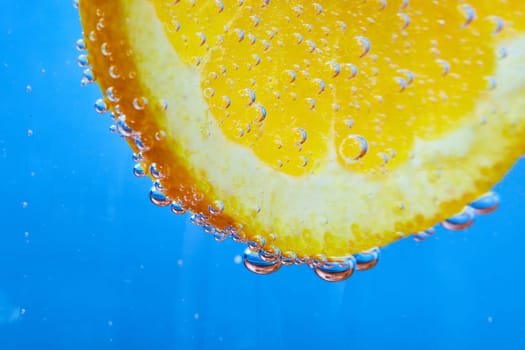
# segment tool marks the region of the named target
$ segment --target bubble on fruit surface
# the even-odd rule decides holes
[[[266,261],[262,259],[258,252],[252,250],[248,248],[245,251],[243,259],[245,267],[250,271],[259,274],[270,274],[279,270],[282,264],[280,260],[278,259],[271,261]]]
[[[363,136],[359,135],[352,135],[347,136],[341,143],[339,147],[339,155],[345,162],[350,164],[355,162],[362,158],[367,154],[368,148],[368,142]]]
[[[490,192],[485,194],[469,204],[470,207],[473,208],[476,214],[487,214],[497,209],[499,204],[499,197],[495,192]]]
[[[353,257],[349,257],[336,261],[329,261],[319,265],[315,267],[315,273],[322,279],[329,282],[340,282],[345,280],[349,278],[354,273],[356,265],[356,261]]]
[[[446,229],[454,231],[463,230],[469,227],[473,224],[475,216],[475,210],[470,207],[465,207],[461,212],[457,214],[442,222],[442,224]]]

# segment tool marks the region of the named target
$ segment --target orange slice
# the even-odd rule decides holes
[[[138,173],[147,173],[157,182],[151,198],[159,205],[173,204],[174,211],[192,211],[194,221],[221,235],[230,235],[248,242],[253,249],[288,257],[342,257],[385,245],[412,233],[423,231],[461,211],[464,206],[492,188],[525,150],[525,2],[521,0],[438,1],[374,0],[303,1],[249,0],[80,0],[80,11],[90,66],[120,130],[136,153]]]

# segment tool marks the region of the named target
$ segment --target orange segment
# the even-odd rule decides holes
[[[404,1],[238,1],[192,1],[102,0],[79,3],[91,65],[118,122],[134,130],[127,139],[134,150],[141,153],[143,165],[154,170],[150,175],[160,182],[164,194],[201,216],[203,222],[222,230],[233,227],[245,239],[265,240],[265,249],[293,252],[300,256],[344,256],[385,244],[430,227],[460,211],[463,206],[492,188],[525,150],[525,3],[517,0],[478,1],[475,6],[459,1],[410,2]]]

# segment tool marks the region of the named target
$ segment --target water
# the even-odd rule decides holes
[[[189,222],[189,215],[172,215],[169,209],[156,207],[149,200],[151,181],[134,176],[132,153],[119,135],[110,133],[111,118],[96,113],[92,105],[101,95],[94,83],[81,88],[82,69],[78,67],[76,41],[81,35],[78,14],[69,1],[30,1],[5,0],[0,3],[0,81],[2,113],[0,119],[0,317],[0,349],[123,349],[285,349],[289,348],[390,349],[524,349],[525,320],[525,285],[522,278],[525,262],[522,251],[524,241],[525,162],[521,161],[496,190],[501,200],[496,212],[478,217],[467,231],[450,232],[438,227],[435,234],[418,243],[410,238],[382,249],[379,264],[369,271],[356,271],[348,281],[332,284],[319,279],[308,266],[283,266],[274,274],[263,276],[252,274],[243,266],[242,257],[245,247],[228,239],[221,243]]]

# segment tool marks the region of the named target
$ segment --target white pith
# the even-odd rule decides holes
[[[141,83],[158,98],[170,101],[167,112],[169,136],[177,141],[177,152],[183,154],[189,165],[199,177],[198,182],[213,184],[213,199],[224,202],[224,212],[232,217],[249,218],[252,225],[264,232],[276,232],[281,237],[301,234],[306,230],[322,245],[326,231],[350,241],[354,238],[353,225],[362,231],[380,235],[394,231],[396,223],[412,220],[416,216],[435,217],[440,209],[440,204],[474,190],[475,180],[484,177],[478,169],[491,168],[501,157],[501,153],[514,144],[504,136],[512,131],[523,134],[525,121],[525,100],[519,98],[525,87],[525,34],[503,44],[509,55],[498,65],[495,77],[498,87],[478,102],[472,118],[465,118],[465,124],[436,141],[416,140],[412,158],[378,181],[362,174],[346,172],[335,159],[311,176],[289,176],[260,161],[250,150],[227,139],[213,117],[209,115],[207,103],[202,95],[199,71],[183,64],[172,47],[161,23],[156,18],[154,6],[146,0],[131,0],[124,5],[129,24],[126,28],[142,79]],[[450,159],[457,159],[460,166],[439,169],[428,164],[450,164]],[[255,215],[257,206],[261,210]]]

